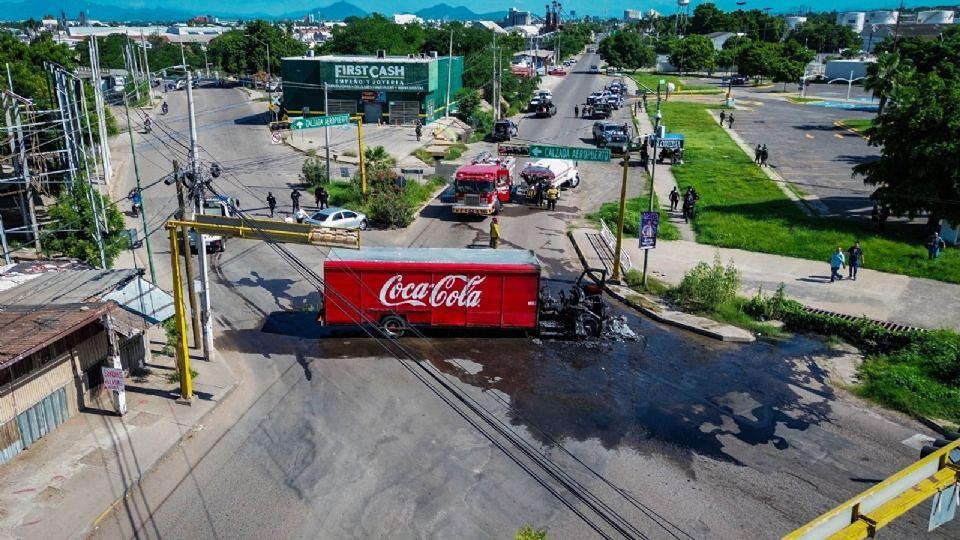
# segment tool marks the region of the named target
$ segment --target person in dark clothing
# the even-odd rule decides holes
[[[938,232],[935,232],[929,239],[926,244],[928,251],[928,258],[931,260],[938,258],[943,250],[945,249],[946,245],[943,239]]]
[[[692,213],[692,206],[691,199],[685,198],[683,202],[682,209],[682,216],[685,222],[688,223]]]
[[[734,122],[734,115],[731,111],[731,113],[728,117],[728,128],[732,129]]]
[[[669,198],[671,211],[676,211],[677,207],[679,203],[680,197],[679,193],[676,187],[673,187],[669,194]]]
[[[648,170],[649,158],[649,153],[646,143],[640,148],[640,156],[641,162],[645,170]]]
[[[575,104],[574,113],[575,118],[579,118],[579,107],[576,105]]]
[[[888,206],[883,206],[880,210],[879,216],[879,220],[878,225],[879,231],[885,231],[885,226],[886,222],[889,218],[891,212]]]
[[[769,153],[768,149],[766,144],[764,144],[761,149],[760,154],[760,165],[765,167],[767,164]]]
[[[879,222],[879,207],[876,205],[874,205],[871,212],[871,221],[876,224]]]
[[[321,209],[330,208],[328,203],[329,199],[329,194],[325,188],[320,187],[318,196],[319,202],[319,208]]]
[[[421,121],[417,120],[415,125],[415,129],[416,139],[418,142],[421,140],[422,132],[422,126]]]
[[[755,163],[760,166],[761,162],[762,149],[760,144],[758,144],[755,149]]]
[[[538,207],[542,207],[544,202],[545,192],[546,187],[544,182],[540,181],[537,185],[537,189],[536,194]]]
[[[724,123],[726,118],[726,114],[725,111],[721,111],[719,115],[719,118],[721,127],[722,127]]]
[[[291,194],[292,203],[293,207],[293,212],[295,215],[300,208],[299,202],[301,195],[298,189],[294,188]]]
[[[859,242],[858,240],[855,244],[848,249],[848,278],[856,282],[858,269],[865,261],[864,254]]]
[[[270,218],[274,217],[276,207],[277,203],[276,199],[273,195],[272,192],[268,192],[266,200],[270,211]]]

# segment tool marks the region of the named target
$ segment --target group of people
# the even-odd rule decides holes
[[[542,180],[531,186],[530,190],[533,192],[531,199],[536,200],[538,207],[543,207],[545,201],[546,202],[548,210],[555,210],[557,201],[559,200],[560,189],[544,180]]]
[[[722,110],[719,115],[720,125],[723,126],[726,120],[728,128],[732,129],[734,122],[734,116],[732,112],[728,115]]]
[[[769,154],[768,149],[766,144],[758,144],[755,150],[755,163],[762,167],[767,165]]]
[[[329,208],[329,194],[323,186],[319,186],[314,190],[315,200],[315,206],[319,209]],[[294,188],[291,194],[292,208],[292,212],[301,222],[301,214],[300,199],[302,195],[298,189]],[[270,211],[270,218],[274,217],[277,204],[277,201],[272,192],[268,192],[266,199],[267,205]]]
[[[696,190],[691,186],[689,186],[683,197],[682,212],[683,219],[687,224],[694,216],[696,203],[700,197]],[[676,211],[681,198],[677,187],[674,187],[669,194],[669,198],[671,211]]]
[[[843,250],[839,245],[830,259],[831,272],[830,281],[832,283],[843,278],[841,271],[844,267],[848,267],[848,279],[856,281],[859,267],[865,263],[864,252],[858,240],[847,250],[846,257]]]

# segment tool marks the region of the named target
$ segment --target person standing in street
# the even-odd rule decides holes
[[[932,236],[929,239],[926,246],[928,250],[928,258],[931,260],[938,258],[945,247],[945,242],[938,232],[934,232]]]
[[[555,186],[551,185],[546,192],[546,196],[547,200],[548,210],[555,210],[556,206],[559,196],[559,189]]]
[[[500,230],[498,221],[498,217],[493,217],[491,221],[489,233],[490,235],[490,248],[497,250],[500,239]]]
[[[321,187],[320,186],[319,203],[319,208],[322,209],[329,208],[329,194],[325,188]]]
[[[292,211],[295,215],[300,208],[299,202],[301,195],[298,189],[294,188],[291,194],[291,197],[293,209]]]
[[[670,207],[671,211],[676,211],[680,198],[679,193],[676,186],[674,186],[669,194]]]
[[[270,217],[273,218],[275,214],[275,210],[277,203],[276,199],[273,195],[272,192],[268,192],[266,200],[270,211]]]
[[[546,188],[546,185],[544,181],[540,181],[537,185],[537,190],[536,195],[538,207],[542,207],[543,206]]]
[[[734,113],[733,115],[732,111],[728,117],[728,128],[731,130],[734,124]]]
[[[848,278],[854,281],[857,281],[857,273],[860,266],[865,262],[863,251],[858,240],[848,250],[848,265],[849,269],[848,274]]]
[[[722,127],[724,123],[726,118],[726,114],[725,111],[721,110],[719,117],[721,127]]]
[[[685,223],[689,223],[689,219],[691,216],[693,203],[691,198],[688,197],[684,199],[682,206],[682,216]]]
[[[843,279],[840,271],[845,265],[845,259],[842,248],[838,246],[836,251],[830,259],[831,271],[831,275],[830,282]]]
[[[578,105],[575,105],[574,112],[574,116],[575,118],[579,118],[579,109]]]

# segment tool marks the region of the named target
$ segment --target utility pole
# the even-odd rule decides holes
[[[625,217],[625,207],[627,191],[627,187],[629,160],[629,140],[627,148],[624,154],[622,169],[622,177],[619,204],[618,220],[616,234],[616,240],[613,261],[613,269],[611,279],[614,282],[619,282],[621,278],[621,265],[622,241]]]
[[[499,105],[497,93],[498,74],[497,71],[497,57],[496,36],[496,32],[493,32],[493,60],[492,87],[491,95],[492,93],[492,103],[494,116],[493,119],[495,121],[499,120]]]
[[[149,234],[146,217],[147,211],[143,201],[141,181],[136,154],[135,145],[130,120],[127,94],[124,92],[124,96],[123,100],[127,123],[127,129],[130,143],[135,175],[137,190],[141,197],[141,218],[144,234],[144,242],[147,250],[149,267],[152,283],[158,284],[153,260]]]
[[[648,212],[653,212],[654,186],[657,158],[657,143],[655,142],[652,154],[653,163],[651,171],[649,186],[649,199]],[[648,265],[650,249],[644,249],[644,258],[642,278],[642,283],[645,288],[647,284]],[[661,130],[660,124],[662,117],[660,110],[660,103],[658,99],[657,110],[655,117],[655,126],[654,133],[656,137],[655,141],[659,139],[659,134]]]
[[[190,307],[192,318],[193,342],[195,348],[200,349],[202,345],[202,330],[200,318],[200,313],[197,307],[198,302],[197,295],[195,288],[195,272],[193,264],[193,260],[189,250],[189,231],[187,225],[182,225],[181,230],[182,251],[183,250],[187,275]],[[176,186],[176,190],[180,215],[180,219],[185,221],[187,218],[183,188],[182,176],[178,162],[174,159],[174,175]]]
[[[358,125],[358,137],[359,163],[361,176],[362,190],[362,194],[366,195],[367,189],[367,185],[365,167],[365,160],[362,128],[363,120],[362,115],[357,117]]]
[[[107,269],[107,261],[105,255],[104,244],[100,221],[98,206],[96,201],[99,197],[99,190],[96,197],[94,194],[94,189],[93,178],[90,173],[89,165],[85,145],[83,141],[83,128],[79,110],[76,104],[78,100],[82,100],[83,93],[82,88],[82,82],[79,78],[73,80],[73,99],[70,100],[74,110],[72,115],[76,125],[77,134],[81,151],[81,157],[88,186],[87,194],[91,207],[91,213],[93,220],[94,230],[99,252],[101,265],[101,269]],[[86,104],[82,103],[84,114],[86,117]],[[97,164],[94,162],[95,170]]]
[[[201,318],[203,351],[206,360],[211,362],[214,351],[212,317],[211,311],[208,270],[205,235],[199,232],[196,236],[196,245],[200,263],[201,295]],[[196,214],[203,214],[204,191],[199,162],[197,134],[194,104],[192,96],[192,74],[187,70],[186,85],[190,132],[190,169],[193,174],[195,191],[194,193]]]
[[[452,61],[453,31],[452,26],[450,29],[450,36],[448,52],[447,88],[446,95],[445,117],[449,117],[451,98]]]
[[[325,142],[326,168],[326,182],[330,183],[330,153],[329,130],[329,126],[324,126]],[[329,117],[328,102],[328,89],[327,82],[323,82],[324,92],[324,115]]]
[[[147,91],[148,97],[152,102],[152,84],[148,58],[146,44],[142,28],[140,34],[141,40],[141,47],[143,55],[145,74],[146,72],[147,86]]]

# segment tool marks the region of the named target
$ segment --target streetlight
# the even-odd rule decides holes
[[[859,80],[865,79],[867,77],[858,77],[854,78],[854,71],[850,71],[850,78],[835,78],[830,80],[827,84],[830,84],[837,81],[843,81],[848,83],[848,88],[846,98],[847,101],[849,101],[853,83]]]

